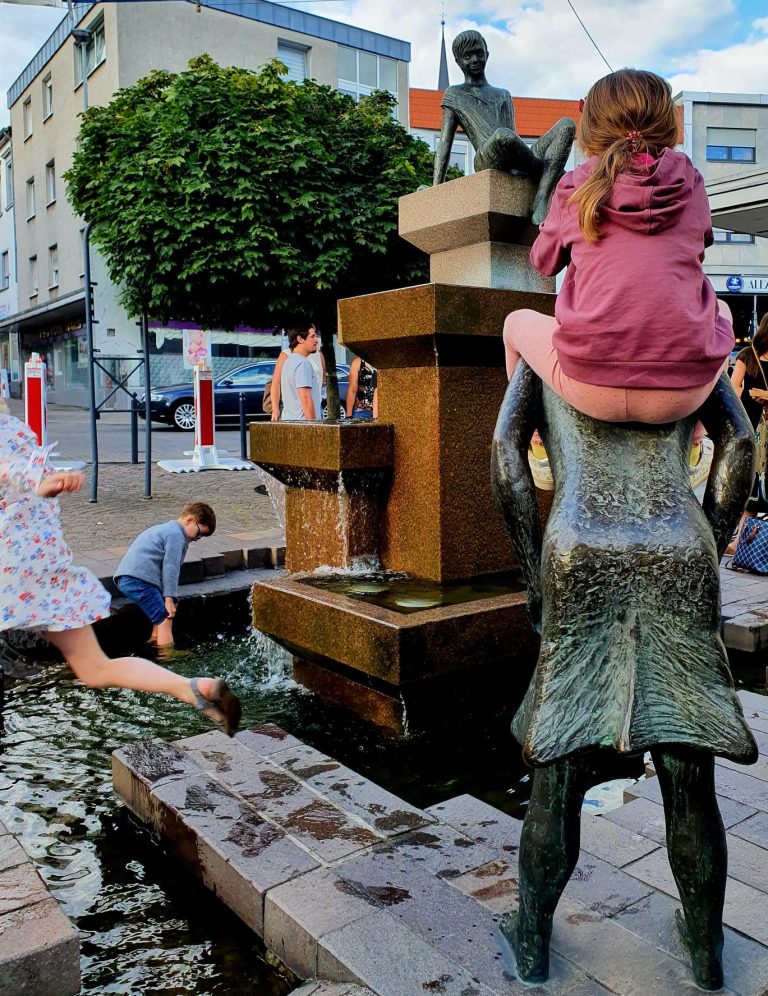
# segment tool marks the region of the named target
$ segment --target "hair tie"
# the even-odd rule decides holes
[[[643,141],[643,137],[642,133],[636,130],[631,131],[625,136],[627,141],[631,143],[633,153],[637,151],[638,144]]]

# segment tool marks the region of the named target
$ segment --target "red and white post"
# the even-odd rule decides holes
[[[39,445],[43,446],[47,445],[47,412],[46,389],[46,364],[37,353],[32,353],[30,359],[25,364],[24,373],[25,421],[35,434]]]
[[[215,404],[213,372],[204,362],[198,362],[194,368],[195,442],[192,461],[202,469],[219,466],[219,459],[215,444]]]
[[[215,443],[215,398],[213,372],[202,360],[193,367],[195,418],[194,450],[184,452],[192,459],[184,460],[160,460],[157,465],[170,473],[189,473],[207,470],[254,470],[254,463],[223,456],[227,452],[217,450]]]

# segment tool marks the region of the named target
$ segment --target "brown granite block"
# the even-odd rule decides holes
[[[526,308],[554,315],[555,294],[431,283],[340,300],[338,305],[339,337],[345,346],[381,370],[418,366],[504,366],[501,335],[505,318],[511,310]],[[380,416],[389,420],[389,412]]]
[[[534,647],[534,637],[525,617],[525,592],[492,596],[475,601],[404,614],[302,583],[303,575],[288,575],[255,585],[252,592],[254,626],[298,656],[320,663],[335,661],[392,685],[403,685],[436,675],[460,671],[471,665],[475,671],[485,664],[513,660]]]

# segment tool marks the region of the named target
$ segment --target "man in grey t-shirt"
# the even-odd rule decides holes
[[[321,378],[313,364],[308,357],[317,352],[319,341],[314,325],[291,329],[289,333],[289,345],[291,352],[283,364],[281,375],[280,386],[283,409],[281,421],[307,421],[321,418]]]

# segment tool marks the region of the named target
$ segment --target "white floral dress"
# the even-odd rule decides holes
[[[41,498],[35,493],[42,478],[54,471],[47,459],[50,447],[40,448],[32,431],[15,417],[0,414],[0,632],[11,629],[63,631],[80,628],[109,614],[110,596],[92,572],[85,568],[74,566],[72,552],[64,539],[60,522],[58,500]]]

